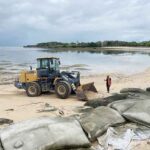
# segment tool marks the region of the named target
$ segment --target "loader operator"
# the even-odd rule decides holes
[[[110,91],[111,82],[111,79],[108,75],[106,79],[105,82],[106,80],[106,86],[108,94]]]

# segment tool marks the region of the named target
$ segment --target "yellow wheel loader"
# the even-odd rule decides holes
[[[38,58],[37,61],[37,69],[33,71],[30,67],[30,70],[28,71],[21,71],[18,78],[17,79],[14,84],[17,88],[25,90],[28,96],[32,97],[39,96],[42,94],[40,93],[49,92],[54,92],[60,98],[64,99],[68,98],[71,93],[76,93],[77,97],[81,100],[86,100],[88,99],[86,96],[87,91],[90,91],[97,92],[96,87],[95,89],[94,83],[89,83],[84,85],[80,85],[80,73],[76,71],[72,72],[70,72],[64,71],[60,72],[60,62],[59,58],[51,57],[47,57],[45,58]]]

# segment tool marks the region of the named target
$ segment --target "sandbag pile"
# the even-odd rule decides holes
[[[86,106],[90,106],[94,108],[102,109],[103,107],[101,106],[107,106],[115,110],[124,118],[128,121],[135,123],[141,124],[145,126],[150,127],[150,112],[149,114],[150,108],[150,94],[149,89],[148,87],[146,91],[138,88],[125,88],[120,91],[121,94],[115,94],[112,96],[107,97],[103,99],[99,99],[92,101],[90,101],[85,104]],[[86,125],[82,125],[85,131],[87,132],[90,139],[97,137],[97,133],[100,135],[102,135],[98,133],[102,133],[101,130],[104,131],[102,130],[109,127],[104,125],[103,124],[103,128],[101,125],[103,123],[102,119],[106,117],[107,119],[107,115],[103,113],[103,110],[100,111],[100,113],[101,114],[95,113],[99,115],[96,116],[93,112],[97,110],[96,109],[91,113],[93,114],[89,113],[83,120],[82,118],[81,124],[85,123],[84,124]],[[108,117],[110,122],[111,118]],[[88,120],[91,120],[91,122],[88,122]],[[92,118],[96,118],[96,119],[95,120]]]

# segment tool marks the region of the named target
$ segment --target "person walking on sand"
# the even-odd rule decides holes
[[[106,79],[105,82],[106,80],[106,86],[108,94],[110,91],[111,82],[111,79],[108,75]]]

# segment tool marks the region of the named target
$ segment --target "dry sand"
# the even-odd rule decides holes
[[[0,114],[1,118],[8,118],[14,120],[14,122],[17,122],[23,120],[30,119],[34,117],[43,116],[54,116],[59,115],[59,111],[47,112],[45,112],[39,113],[38,110],[44,108],[45,103],[49,103],[52,106],[54,106],[60,110],[64,111],[65,115],[70,115],[75,113],[72,111],[76,106],[80,106],[84,105],[84,102],[77,100],[77,99],[75,95],[71,95],[68,99],[63,100],[58,98],[54,94],[46,93],[48,94],[43,94],[39,97],[27,97],[27,96],[24,90],[20,90],[15,88],[12,84],[8,84],[10,85],[0,85]],[[120,74],[108,74],[112,77],[112,82],[111,93],[107,95],[104,78],[105,79],[106,78],[106,74],[84,77],[81,78],[81,82],[84,83],[90,82],[94,81],[96,87],[99,92],[100,97],[105,97],[110,95],[113,93],[119,92],[121,88],[132,87],[141,88],[145,89],[146,87],[150,87],[150,69],[148,69],[144,71],[144,72],[128,76]],[[12,111],[6,111],[9,109],[15,109]]]

